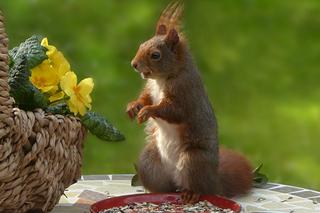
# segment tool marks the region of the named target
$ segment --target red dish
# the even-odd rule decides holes
[[[132,195],[115,197],[103,200],[96,203],[92,205],[90,209],[91,213],[97,213],[100,211],[111,208],[116,207],[124,206],[134,202],[142,203],[143,202],[150,202],[156,204],[165,203],[163,202],[168,202],[176,204],[181,204],[180,195],[179,193],[158,194],[154,193],[148,194],[136,194]],[[199,200],[206,200],[219,208],[230,209],[237,213],[241,212],[241,206],[235,202],[231,200],[222,197],[216,196],[209,196],[201,196]]]

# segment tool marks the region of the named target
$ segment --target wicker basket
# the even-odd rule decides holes
[[[0,212],[7,213],[24,213],[31,209],[41,209],[45,212],[50,211],[58,201],[66,188],[77,181],[80,176],[80,172],[82,159],[83,141],[86,134],[86,130],[77,118],[70,116],[53,115],[47,114],[41,109],[36,110],[33,112],[27,112],[13,107],[13,100],[9,95],[9,87],[7,82],[8,76],[8,40],[5,31],[2,14],[0,10]]]

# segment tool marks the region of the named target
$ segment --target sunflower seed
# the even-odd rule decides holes
[[[234,211],[230,209],[223,209],[215,206],[211,203],[207,201],[201,201],[199,202],[191,205],[191,204],[184,205],[171,203],[167,202],[166,203],[156,204],[147,202],[139,203],[131,203],[125,206],[116,207],[100,211],[99,213],[144,213],[148,212],[159,213],[210,213],[234,213]]]

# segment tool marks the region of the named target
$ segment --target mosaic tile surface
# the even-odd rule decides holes
[[[242,208],[242,212],[247,213],[320,213],[320,192],[305,189],[291,186],[282,185],[274,183],[269,183],[262,188],[254,188],[247,196],[239,197],[232,199],[241,204]],[[65,196],[61,196],[59,203],[51,213],[89,213],[90,205],[96,202],[110,197],[124,195],[140,193],[144,193],[144,189],[141,187],[131,187],[131,181],[132,175],[125,175],[96,175],[84,176],[75,184],[69,187],[65,192]]]

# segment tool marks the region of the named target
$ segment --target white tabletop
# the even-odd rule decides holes
[[[233,198],[233,200],[239,203],[242,207],[242,212],[255,213],[307,213],[320,213],[320,192],[315,191],[292,186],[273,183],[269,183],[262,188],[253,188],[247,196]],[[83,176],[81,180],[69,187],[61,198],[59,203],[51,213],[89,213],[90,205],[98,201],[109,197],[132,194],[139,193],[144,193],[144,189],[141,187],[131,187],[131,181],[132,175],[90,175],[88,176]]]

